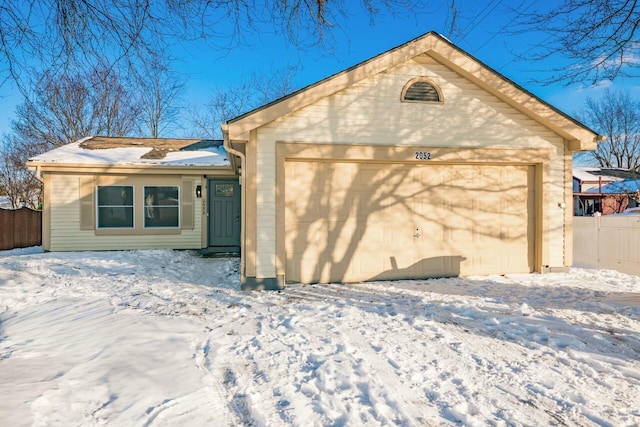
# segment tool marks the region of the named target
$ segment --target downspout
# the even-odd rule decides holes
[[[246,213],[245,209],[246,203],[246,191],[245,193],[246,186],[245,167],[246,159],[244,153],[234,149],[231,145],[230,141],[228,125],[228,124],[220,124],[223,134],[223,146],[226,152],[229,154],[235,155],[241,159],[240,174],[241,196],[241,242],[240,247],[241,269],[241,277],[245,278],[245,250],[244,246],[246,241],[246,226],[245,228],[246,220]]]
[[[42,189],[41,196],[43,197],[42,202],[42,206],[44,206],[44,194],[45,190],[44,186],[45,182],[43,177],[42,176],[41,167],[40,163],[35,166],[35,176],[37,180],[41,183],[42,183]],[[32,170],[33,166],[27,165],[28,168]]]
[[[44,180],[42,177],[41,169],[41,165],[40,164],[36,164],[35,167],[35,176],[37,180],[44,184]],[[27,165],[28,169],[32,170],[34,169],[34,165],[32,164],[28,164],[31,162],[28,162]]]

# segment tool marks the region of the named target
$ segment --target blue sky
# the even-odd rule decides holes
[[[635,97],[640,96],[640,84],[632,79],[620,79],[613,82],[604,82],[595,88],[579,85],[565,86],[561,84],[546,86],[532,82],[541,75],[538,70],[549,69],[562,65],[556,60],[534,63],[516,60],[516,54],[527,54],[535,42],[545,39],[546,35],[531,33],[514,35],[508,33],[515,15],[507,1],[495,0],[480,1],[460,0],[454,2],[459,11],[458,24],[464,30],[464,37],[448,34],[447,23],[451,15],[447,5],[454,1],[438,2],[431,12],[408,13],[401,11],[396,14],[381,11],[372,18],[359,6],[361,2],[348,2],[348,16],[338,21],[327,42],[327,47],[311,47],[299,49],[268,25],[261,26],[259,32],[245,34],[248,44],[227,51],[213,48],[204,44],[183,44],[175,46],[172,55],[182,58],[174,64],[177,71],[187,74],[187,90],[184,97],[185,109],[203,103],[213,88],[235,83],[254,72],[282,68],[293,65],[299,67],[295,82],[298,87],[305,86],[433,30],[446,36],[461,48],[504,75],[568,114],[573,115],[582,108],[587,96],[597,97],[607,87],[629,91]],[[9,83],[0,88],[0,134],[8,132],[15,108],[20,98]],[[535,4],[537,0],[524,0],[520,12]],[[189,130],[185,129],[166,136],[184,136]]]

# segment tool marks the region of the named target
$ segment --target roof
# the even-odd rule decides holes
[[[597,181],[609,182],[638,177],[638,171],[620,168],[583,167],[574,167],[572,173],[573,173],[573,177],[583,182],[588,181],[599,182]]]
[[[103,165],[170,166],[229,167],[230,162],[221,140],[149,138],[133,138],[92,136],[76,142],[65,145],[29,159],[30,164],[46,165],[63,164]]]
[[[585,191],[585,193],[620,194],[630,194],[637,193],[640,189],[640,177],[638,178],[630,178],[618,181],[612,182],[606,185],[602,186],[601,192],[598,188],[592,188]]]
[[[610,176],[603,172],[602,168],[598,167],[573,167],[572,173],[573,177],[583,182],[586,181],[598,181],[602,178],[602,181],[613,181],[621,179],[613,176]]]
[[[266,124],[284,115],[297,110],[348,87],[361,80],[404,62],[421,57],[429,57],[446,66],[494,95],[531,118],[539,122],[572,143],[569,148],[573,151],[597,149],[597,143],[604,138],[583,124],[539,98],[464,51],[436,32],[429,32],[408,42],[324,79],[286,96],[230,120],[223,126],[223,130],[231,140],[247,140],[249,131]]]

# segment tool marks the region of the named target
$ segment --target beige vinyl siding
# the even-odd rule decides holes
[[[430,147],[506,148],[513,147],[550,149],[553,153],[549,162],[547,180],[542,183],[543,245],[541,264],[556,267],[564,267],[564,210],[560,204],[565,201],[564,174],[564,139],[454,72],[439,64],[420,64],[410,61],[357,83],[344,90],[274,121],[258,129],[257,176],[257,199],[270,202],[258,214],[256,268],[259,277],[274,277],[275,227],[276,220],[275,209],[270,203],[276,196],[274,151],[276,141],[389,146],[402,145]],[[444,104],[402,103],[399,98],[406,83],[417,76],[423,76],[439,86],[445,100]]]
[[[42,220],[42,242],[43,250],[48,251],[50,250],[50,233],[51,229],[50,222],[50,217],[51,213],[49,191],[44,191],[43,207]],[[43,183],[45,189],[49,189],[51,175],[47,173],[43,176],[44,181]]]
[[[548,248],[548,258],[543,264],[552,267],[565,267],[571,265],[566,263],[565,254],[565,209],[562,208],[563,202],[567,209],[571,209],[571,205],[566,205],[565,170],[565,163],[563,146],[558,147],[557,156],[553,156],[549,165],[550,171],[551,183],[544,183],[544,187],[548,192],[547,204],[544,206],[545,214],[545,219],[548,225],[547,234],[547,241],[545,247]],[[570,168],[567,174],[571,175]]]
[[[80,177],[79,192],[80,214],[80,230],[94,230],[96,226],[95,222],[96,212],[95,189],[95,177],[91,175],[89,176],[84,176]]]
[[[514,146],[514,138],[518,138],[517,145],[535,147],[543,140],[562,140],[558,136],[518,111],[442,65],[422,65],[410,62],[360,82],[349,88],[275,121],[260,129],[262,136],[268,139],[295,141],[304,141],[390,145],[416,145],[425,144],[437,146]],[[440,87],[446,101],[442,104],[401,103],[400,98],[402,89],[407,82],[417,76],[425,76]]]
[[[180,228],[183,230],[193,230],[196,219],[194,210],[195,188],[194,179],[189,178],[185,179],[182,179],[180,191]]]
[[[95,230],[82,230],[80,219],[80,184],[85,175],[59,174],[51,173],[50,178],[49,196],[50,200],[51,244],[49,249],[53,251],[96,250],[139,249],[156,249],[166,248],[177,249],[202,248],[202,209],[194,209],[193,229],[185,230],[177,230],[175,234],[143,234],[97,235]],[[143,178],[136,176],[134,185],[140,186],[143,181],[153,186],[159,177]],[[177,185],[181,184],[181,176],[173,178],[164,179]],[[202,183],[201,177],[188,177],[194,181],[194,186]],[[141,200],[135,200],[135,210],[142,209]],[[96,178],[96,183],[101,185],[109,181],[100,182],[100,178]],[[122,177],[124,183],[128,177]]]
[[[257,213],[256,246],[256,277],[275,277],[276,252],[276,226],[275,221],[276,215],[275,170],[276,172],[275,153],[275,141],[265,141],[267,142],[257,144],[257,173],[256,192],[257,206],[259,206]]]

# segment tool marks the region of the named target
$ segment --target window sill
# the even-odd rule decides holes
[[[178,228],[161,228],[153,229],[149,228],[145,229],[141,228],[135,228],[131,229],[95,229],[95,236],[122,236],[129,235],[133,236],[148,235],[177,235],[181,234],[181,230]]]

